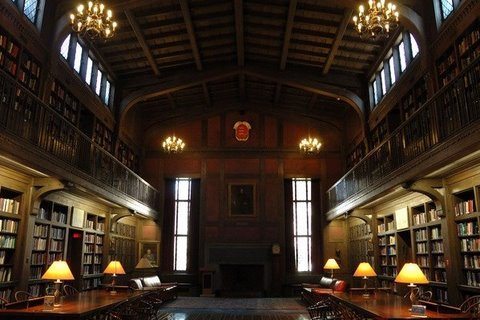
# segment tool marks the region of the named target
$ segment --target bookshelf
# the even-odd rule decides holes
[[[79,114],[81,107],[80,102],[76,99],[74,95],[69,92],[59,81],[55,79],[52,83],[49,101],[50,106],[55,110],[62,116],[74,125],[78,125],[79,119]]]
[[[415,111],[422,107],[424,103],[428,100],[428,96],[427,83],[423,77],[418,80],[410,90],[404,95],[400,101],[400,105],[402,116],[403,122],[410,118]]]
[[[480,56],[480,19],[476,19],[454,42],[436,61],[438,86],[441,88],[447,84],[464,69]]]
[[[443,303],[448,303],[448,297],[447,278],[444,245],[444,239],[442,229],[442,223],[441,219],[442,211],[438,210],[432,202],[428,202],[410,208],[412,220],[412,229],[413,235],[415,260],[422,270],[430,282],[428,287],[433,292],[432,300]]]
[[[14,277],[14,269],[13,269],[17,244],[17,238],[22,216],[22,212],[21,205],[23,193],[10,189],[4,188],[0,185],[0,296],[8,301],[11,301],[13,290],[16,284]]]
[[[97,118],[95,125],[94,133],[93,134],[93,138],[94,142],[98,144],[101,147],[108,152],[112,153],[112,131],[105,125],[100,121]]]
[[[18,78],[21,84],[22,84],[34,94],[38,94],[39,90],[40,76],[41,69],[40,64],[36,59],[25,50],[22,51],[20,62],[20,66]]]
[[[128,146],[127,144],[122,141],[120,141],[117,151],[117,157],[123,164],[129,168],[134,171],[137,171],[138,165],[138,158],[133,149]]]
[[[400,123],[400,112],[398,108],[394,108],[390,110],[386,117],[380,121],[372,131],[370,140],[371,144],[371,149],[374,149],[380,145],[386,139],[387,139],[391,132],[392,132],[397,128]]]
[[[135,255],[136,249],[135,245],[136,231],[136,227],[132,225],[121,223],[117,223],[115,231],[112,231],[111,235],[110,261],[111,260],[115,259],[120,261],[126,272],[132,271],[138,261],[137,260]]]
[[[361,262],[368,262],[373,265],[372,257],[373,259],[373,249],[371,225],[364,222],[353,226],[349,227],[350,243],[350,247],[352,251],[352,254],[350,258],[352,267],[356,267]]]
[[[95,289],[102,283],[104,260],[104,249],[105,227],[106,218],[96,214],[87,212],[85,216],[82,250],[81,283],[81,289],[84,290]]]
[[[347,169],[349,169],[355,166],[366,154],[366,145],[364,141],[361,141],[349,154],[347,157]]]
[[[382,287],[392,287],[394,279],[398,271],[397,267],[398,263],[397,254],[397,239],[395,231],[395,223],[393,213],[377,218],[377,225],[379,253],[379,278]]]
[[[17,73],[18,67],[18,63],[20,51],[20,47],[17,43],[7,32],[0,28],[0,67],[12,76],[15,77]]]
[[[42,275],[55,260],[65,259],[65,255],[67,243],[67,239],[69,215],[69,207],[62,204],[47,200],[42,200],[39,211],[34,223],[32,249],[30,259],[30,277],[28,281],[28,291],[35,296],[40,296],[45,294],[45,289],[48,282],[41,280]]]

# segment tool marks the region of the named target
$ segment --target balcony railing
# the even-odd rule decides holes
[[[81,171],[99,182],[135,199],[151,208],[155,208],[156,190],[144,180],[95,143],[85,134],[54,110],[12,79],[9,75],[0,70],[0,130],[11,134],[33,146],[37,147],[52,156],[63,162],[66,168],[72,167]]]
[[[359,193],[375,184],[388,179],[388,174],[406,165],[412,160],[452,137],[464,128],[480,120],[480,59],[478,58],[452,81],[438,92],[397,129],[380,145],[371,151],[356,165],[350,170],[333,186],[328,190],[329,208],[332,209]]]

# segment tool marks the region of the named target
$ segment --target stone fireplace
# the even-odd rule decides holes
[[[271,254],[271,244],[211,244],[206,246],[206,260],[209,266],[216,270],[215,281],[215,290],[218,295],[223,296],[248,297],[258,297],[263,296],[271,290],[272,267]]]

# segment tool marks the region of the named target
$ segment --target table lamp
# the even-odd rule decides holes
[[[111,274],[112,276],[112,282],[111,287],[112,285],[112,289],[109,293],[113,295],[117,293],[115,289],[115,278],[116,278],[118,274],[125,274],[125,271],[122,266],[120,262],[113,260],[115,261],[110,261],[110,262],[104,271],[105,274]]]
[[[358,266],[353,275],[355,277],[362,277],[364,281],[364,292],[363,297],[368,298],[370,295],[367,289],[367,283],[368,277],[376,277],[377,275],[376,273],[368,262],[361,262]]]
[[[328,259],[324,266],[324,269],[330,269],[331,271],[331,278],[333,278],[333,270],[336,269],[340,269],[340,268],[338,264],[335,259],[331,258],[332,259]]]
[[[416,284],[428,284],[429,282],[424,274],[416,263],[405,263],[401,270],[395,279],[395,282],[400,283],[408,283],[408,287],[410,288],[410,298],[412,305],[416,304],[418,299],[414,289],[417,287]]]
[[[67,261],[63,261],[59,260],[52,263],[52,264],[43,275],[41,279],[48,280],[54,280],[55,287],[54,298],[54,307],[58,307],[61,305],[60,300],[60,289],[62,282],[61,280],[74,280],[74,277],[66,262]]]

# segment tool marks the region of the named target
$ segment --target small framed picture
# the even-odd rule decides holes
[[[143,258],[146,258],[154,268],[159,266],[159,257],[160,251],[159,249],[160,245],[158,241],[140,241],[139,244],[139,248],[138,253],[139,251],[138,261]]]
[[[426,317],[426,306],[422,305],[412,305],[411,312],[412,315],[418,317]]]
[[[254,183],[228,183],[228,203],[229,215],[233,217],[244,217],[255,216],[255,209],[256,187]]]
[[[47,296],[44,297],[44,310],[53,310],[54,308],[54,302],[55,298],[56,297],[47,295]]]

